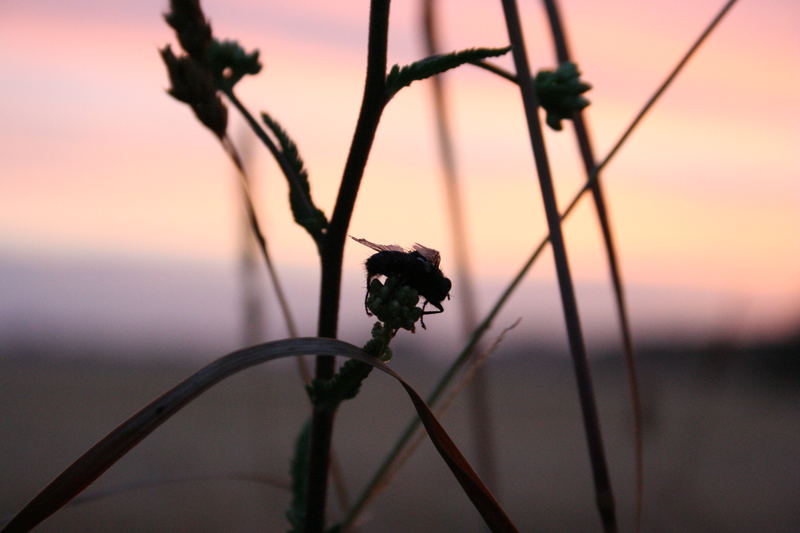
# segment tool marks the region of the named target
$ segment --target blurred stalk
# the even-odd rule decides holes
[[[297,328],[281,284],[268,251],[266,240],[261,228],[254,206],[249,186],[249,179],[242,160],[235,147],[227,136],[222,139],[223,146],[239,172],[239,178],[240,188],[248,222],[262,255],[269,276],[272,282],[286,325],[287,330],[290,337],[298,337]]]
[[[434,109],[439,155],[455,255],[455,275],[461,311],[463,337],[467,339],[478,323],[474,291],[474,287],[470,264],[467,233],[463,206],[446,97],[444,75],[430,77],[431,95]],[[476,467],[485,482],[497,494],[496,450],[488,390],[488,372],[485,365],[478,365],[468,389],[470,423],[476,454]],[[422,17],[423,33],[426,57],[441,53],[437,20],[434,0],[423,0]],[[476,345],[474,353],[481,353],[481,345]]]
[[[641,525],[643,486],[643,456],[641,403],[637,368],[621,273],[607,208],[598,172],[593,180],[593,172],[597,165],[587,125],[582,110],[574,113],[572,117],[577,142],[585,170],[587,182],[591,181],[590,187],[605,247],[620,328],[628,383],[633,422],[635,477],[635,531],[640,531]],[[556,51],[557,60],[559,64],[572,61],[567,40],[559,12],[556,0],[543,0],[546,10]]]
[[[502,4],[527,123],[547,220],[554,257],[568,337],[576,378],[594,479],[596,502],[606,533],[617,531],[617,525],[613,494],[608,470],[592,383],[566,251],[549,163],[538,113],[538,99],[531,76],[516,0],[503,0]]]
[[[265,319],[263,301],[260,292],[259,279],[256,273],[256,244],[245,204],[247,200],[243,199],[243,207],[239,234],[240,251],[239,258],[240,290],[242,328],[241,332],[243,345],[248,346],[256,344],[264,339]],[[249,141],[249,136],[241,136],[239,155],[244,165],[250,159],[251,153]],[[248,188],[252,191],[252,183],[247,175],[241,178],[246,181]],[[237,168],[237,173],[241,171]],[[236,179],[240,179],[237,174]]]

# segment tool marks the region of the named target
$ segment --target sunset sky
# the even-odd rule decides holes
[[[156,49],[176,41],[161,17],[167,1],[6,0],[0,4],[0,266],[1,334],[44,318],[51,323],[79,308],[86,320],[128,322],[127,330],[145,334],[177,313],[190,324],[232,323],[230,316],[215,318],[213,306],[198,322],[187,319],[199,306],[175,303],[187,294],[142,299],[140,291],[162,266],[178,279],[183,268],[218,271],[220,285],[234,289],[240,232],[235,174],[215,139],[197,123],[187,108],[166,95],[167,77]],[[736,6],[605,171],[604,179],[634,321],[642,333],[679,327],[735,328],[749,335],[777,331],[800,318],[800,106],[796,103],[800,88],[800,4],[794,0],[742,1]],[[216,35],[262,51],[263,73],[241,81],[237,92],[252,111],[267,110],[293,134],[309,169],[314,200],[327,214],[331,212],[362,94],[368,2],[234,0],[202,2]],[[518,91],[509,82],[468,65],[446,76],[481,308],[485,310],[546,232]],[[654,2],[569,0],[561,3],[572,49],[585,79],[593,85],[587,115],[598,155],[603,156],[664,77],[722,5],[720,0]],[[368,166],[350,232],[382,243],[422,243],[441,250],[445,273],[452,254],[434,140],[429,87],[422,81],[400,92],[386,110]],[[286,200],[286,184],[264,149],[251,138],[232,109],[230,130],[243,152],[249,153],[259,212],[267,229],[270,248],[295,298],[305,334],[314,334],[317,254],[306,234],[292,223]],[[587,322],[614,333],[613,309],[605,286],[608,274],[591,203],[586,200],[564,228]],[[443,43],[448,50],[508,43],[499,2],[440,1]],[[395,1],[390,24],[389,65],[422,58],[418,1]],[[570,124],[562,132],[547,134],[560,205],[565,205],[584,181]],[[533,301],[544,321],[561,328],[551,255],[543,256],[512,310],[516,317]],[[523,2],[521,8],[533,69],[553,67],[554,55],[540,2]],[[362,266],[369,252],[352,242],[346,251],[345,315],[361,319]],[[101,281],[79,276],[98,265],[103,264]],[[148,274],[137,281],[130,265],[146,265]],[[84,292],[93,282],[110,289]],[[112,290],[125,277],[126,291]],[[64,280],[43,288],[42,280]],[[510,57],[498,61],[511,70]]]

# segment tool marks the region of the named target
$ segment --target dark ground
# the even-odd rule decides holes
[[[797,339],[766,346],[734,349],[721,345],[697,349],[671,347],[640,351],[645,420],[645,532],[751,532],[792,533],[800,530],[800,377]],[[135,411],[202,365],[183,362],[107,362],[88,352],[54,358],[41,350],[20,346],[0,357],[0,516],[13,514],[73,460]],[[522,532],[600,532],[570,362],[557,356],[525,355],[507,345],[491,361],[491,408],[495,416],[499,454],[498,498]],[[90,487],[87,492],[148,481],[246,473],[286,480],[292,443],[309,409],[291,361],[249,370],[218,385],[162,426]],[[289,497],[287,491],[241,480],[209,479],[136,490],[60,511],[36,530],[44,532],[203,532],[286,531],[284,513]],[[481,531],[480,518],[427,440],[365,517],[361,532]],[[372,375],[356,400],[344,405],[337,419],[335,443],[351,492],[357,492],[413,412],[405,393],[385,376]],[[623,367],[616,356],[598,360],[593,368],[622,531],[631,531],[633,480],[630,416]],[[424,394],[443,369],[428,358],[405,354],[398,348],[393,365]],[[459,399],[441,419],[457,443],[471,457],[464,402]],[[330,507],[332,517],[341,516],[335,501]]]

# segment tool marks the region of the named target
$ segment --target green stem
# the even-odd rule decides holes
[[[334,338],[337,334],[341,277],[344,244],[358,191],[380,118],[385,105],[385,85],[390,0],[372,0],[370,9],[367,69],[364,93],[359,116],[332,217],[321,247],[321,265],[322,269],[318,325],[318,336]],[[315,406],[312,413],[309,477],[307,498],[306,533],[321,533],[324,527],[325,508],[330,445],[335,411],[321,406]],[[317,356],[315,378],[323,380],[331,379],[335,370],[335,358],[330,356]]]

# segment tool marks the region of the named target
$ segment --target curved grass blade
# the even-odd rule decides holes
[[[415,390],[393,370],[352,344],[333,339],[311,337],[275,341],[235,351],[209,364],[149,404],[102,439],[70,466],[43,490],[3,528],[2,533],[27,532],[63,506],[88,486],[129,451],[179,410],[217,383],[240,371],[258,364],[281,358],[314,354],[349,357],[369,364],[396,379],[409,395],[434,444],[472,502],[493,532],[516,532],[517,530]]]
[[[341,525],[343,533],[350,533],[355,531],[355,526],[366,507],[371,504],[390,483],[396,474],[413,454],[424,438],[424,434],[418,431],[420,423],[418,419],[414,419],[405,433],[401,435],[392,451],[384,460],[377,472],[360,495],[355,505],[350,509]],[[522,319],[517,319],[517,321],[503,330],[488,349],[482,351],[474,357],[469,358],[469,364],[460,381],[436,409],[437,416],[442,417],[457,397],[474,379],[480,369],[503,340],[506,334],[517,326]],[[430,407],[434,404],[429,397],[427,401]],[[469,353],[475,350],[470,349]]]
[[[289,488],[288,482],[268,476],[243,473],[233,473],[229,474],[201,475],[161,479],[143,480],[86,493],[78,496],[68,503],[66,507],[75,507],[134,492],[179,485],[194,484],[208,482],[237,482],[254,484],[264,487],[268,487],[288,492]]]
[[[497,57],[505,54],[512,48],[505,47],[501,48],[473,48],[442,55],[433,55],[404,66],[394,65],[391,69],[386,80],[386,87],[387,101],[393,97],[398,91],[412,83],[441,73],[464,64],[482,60],[491,57]]]

